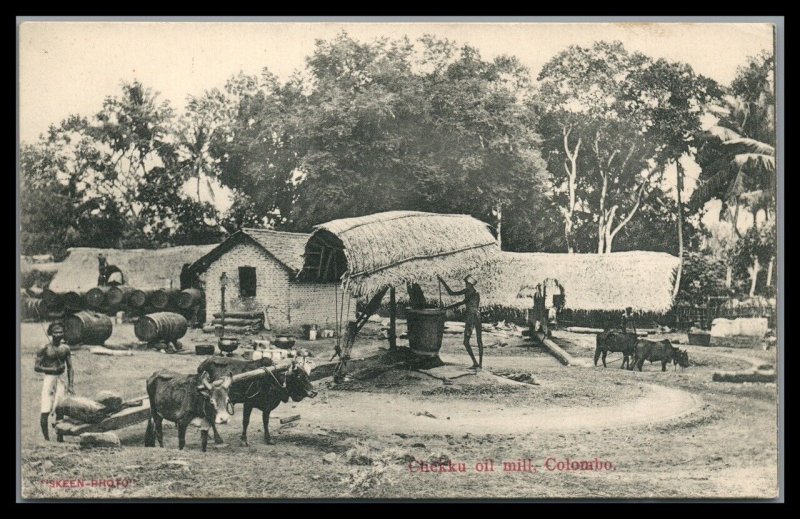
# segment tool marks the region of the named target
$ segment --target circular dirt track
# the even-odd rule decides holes
[[[540,407],[504,406],[501,397],[495,404],[465,400],[425,400],[397,394],[328,391],[325,400],[317,400],[303,410],[303,417],[320,426],[332,429],[389,434],[397,433],[416,434],[510,434],[534,432],[573,432],[581,430],[597,430],[655,423],[673,420],[692,413],[701,407],[701,399],[685,391],[645,383],[646,391],[643,397],[609,406],[593,407]]]

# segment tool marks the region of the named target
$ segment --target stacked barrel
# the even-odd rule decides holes
[[[36,292],[28,290],[21,290],[21,308],[22,318],[28,320],[51,321],[62,321],[65,329],[65,342],[70,345],[85,344],[102,345],[112,334],[113,320],[109,317],[123,311],[134,317],[136,337],[145,342],[173,342],[184,336],[189,325],[204,319],[201,313],[205,305],[204,291],[198,289],[174,290],[162,289],[142,290],[126,286],[102,286],[93,288],[82,294],[74,291],[59,293],[46,289]]]
[[[45,288],[37,293],[21,290],[21,310],[23,319],[38,320],[50,320],[62,317],[66,314],[70,314],[86,310],[114,316],[120,310],[136,315],[162,311],[171,311],[184,314],[202,306],[204,302],[204,292],[199,289],[172,290],[166,289],[142,290],[125,286],[104,286],[93,288],[82,294],[74,291],[58,293]]]

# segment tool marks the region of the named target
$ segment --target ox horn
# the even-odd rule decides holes
[[[213,387],[210,381],[210,376],[208,372],[204,371],[201,376],[201,380],[202,384],[205,389],[211,390],[214,388]]]

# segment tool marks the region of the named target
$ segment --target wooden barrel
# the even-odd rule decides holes
[[[42,308],[49,312],[57,313],[64,310],[64,298],[62,294],[59,294],[49,289],[43,289],[41,294]]]
[[[111,336],[113,328],[112,320],[106,315],[95,312],[86,311],[82,311],[68,316],[64,319],[64,340],[68,345],[85,344],[102,345]]]
[[[418,309],[406,308],[409,347],[415,354],[428,357],[433,357],[438,355],[442,342],[446,312],[447,311],[435,308],[429,309]]]
[[[199,304],[204,296],[203,290],[191,288],[183,290],[177,294],[176,301],[178,308],[184,309],[189,309]]]
[[[134,327],[135,334],[138,339],[145,342],[164,341],[174,341],[180,339],[186,334],[188,327],[188,323],[185,317],[179,314],[170,312],[158,312],[143,316],[137,322]]]
[[[147,295],[143,290],[133,289],[128,295],[126,303],[129,308],[138,309],[142,308],[146,305],[147,301]]]
[[[116,309],[126,305],[127,296],[135,290],[131,287],[125,286],[110,286],[106,296],[106,305],[110,308]]]
[[[73,312],[77,312],[82,310],[85,308],[84,299],[80,293],[72,291],[70,291],[63,294],[64,308],[68,311]]]
[[[89,290],[85,295],[86,304],[89,308],[97,310],[103,310],[108,307],[106,299],[108,293],[112,287],[106,286],[101,286],[99,287],[95,287]]]
[[[173,292],[169,290],[165,289],[161,289],[152,291],[148,295],[148,304],[152,307],[156,309],[161,310],[165,309],[169,306],[171,298]]]

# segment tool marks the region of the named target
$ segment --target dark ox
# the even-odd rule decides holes
[[[230,374],[212,383],[209,373],[205,372],[195,375],[181,374],[167,370],[160,370],[152,374],[147,380],[147,391],[150,402],[151,417],[148,422],[145,438],[145,447],[154,447],[156,439],[163,448],[163,438],[162,423],[164,419],[177,423],[179,439],[179,449],[184,449],[186,429],[190,423],[201,427],[202,451],[206,452],[208,437],[208,429],[218,424],[227,423],[233,410],[229,400],[228,391],[233,379]]]
[[[290,366],[278,368],[270,374],[253,379],[238,381],[231,386],[229,393],[230,402],[243,404],[243,412],[241,441],[247,446],[247,432],[251,411],[255,408],[261,410],[264,432],[264,439],[267,444],[273,444],[269,431],[269,414],[281,403],[287,403],[290,398],[297,403],[307,397],[314,398],[316,394],[307,372],[293,361]],[[213,380],[225,373],[239,374],[262,367],[274,366],[273,360],[266,358],[250,361],[242,359],[226,357],[210,357],[200,364],[198,372],[208,372]],[[222,443],[222,439],[213,426],[215,443]]]
[[[596,347],[594,355],[594,365],[597,366],[598,360],[602,354],[602,362],[604,367],[606,367],[606,357],[608,352],[619,352],[623,354],[623,360],[620,368],[630,367],[629,360],[634,353],[635,345],[637,341],[637,334],[629,332],[613,331],[608,330],[596,335]]]
[[[689,366],[688,352],[679,349],[672,346],[669,340],[665,339],[660,341],[640,340],[636,342],[633,358],[633,362],[629,369],[637,368],[641,372],[645,361],[654,362],[661,362],[662,366],[662,371],[666,371],[667,364],[671,363],[685,367]]]

